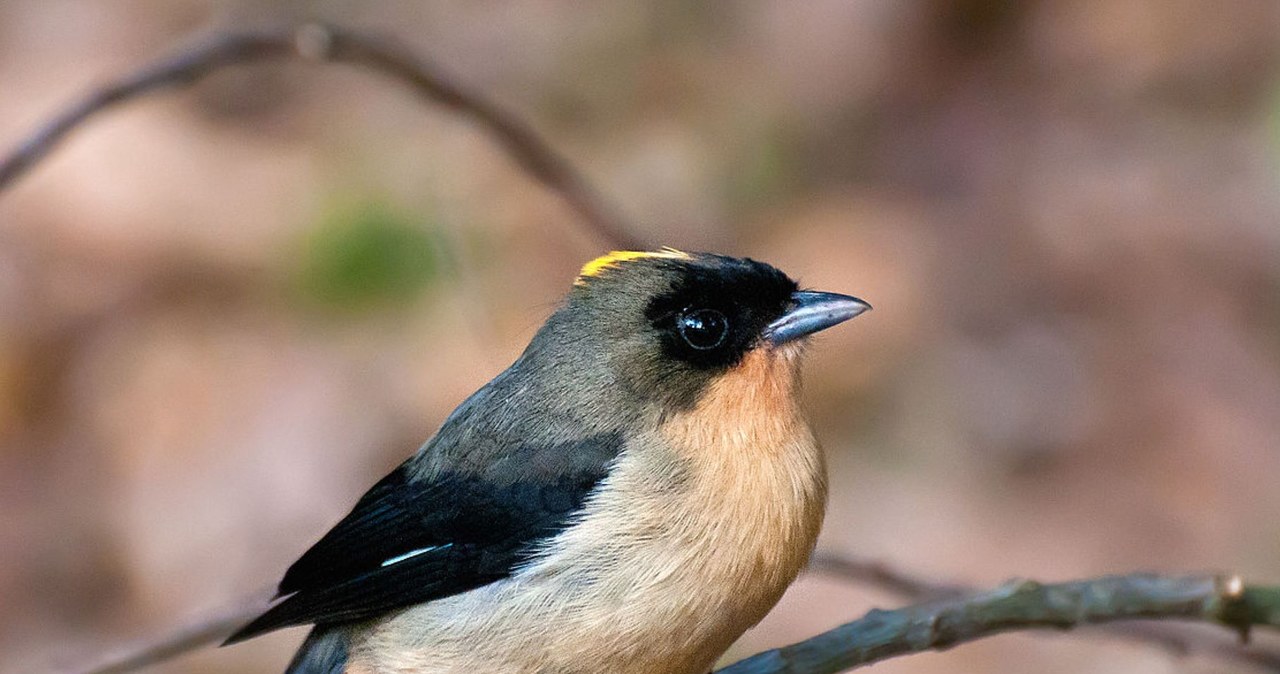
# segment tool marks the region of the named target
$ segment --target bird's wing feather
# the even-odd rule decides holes
[[[536,464],[495,479],[482,473],[446,474],[415,480],[408,461],[375,485],[359,501],[350,513],[291,566],[278,587],[284,599],[228,639],[228,644],[285,626],[310,623],[329,624],[369,619],[387,611],[471,590],[509,576],[537,544],[567,526],[621,449],[622,440],[618,434],[603,434],[549,447],[526,447],[514,454],[534,461],[554,455],[555,470],[538,470]]]

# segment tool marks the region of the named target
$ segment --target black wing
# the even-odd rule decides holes
[[[279,594],[289,596],[226,640],[230,644],[281,627],[310,623],[329,624],[363,620],[391,610],[471,590],[506,577],[526,558],[534,544],[561,531],[604,475],[623,445],[619,434],[602,434],[580,441],[548,447],[524,448],[517,455],[536,457],[555,456],[556,471],[522,470],[516,479],[487,477],[484,473],[449,475],[415,481],[406,463],[369,489],[347,516],[290,567],[279,586]]]

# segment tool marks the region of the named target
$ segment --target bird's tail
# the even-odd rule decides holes
[[[343,674],[348,660],[347,637],[344,630],[321,626],[315,626],[301,646],[286,670],[285,674]]]

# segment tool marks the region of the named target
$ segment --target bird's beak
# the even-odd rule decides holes
[[[797,291],[792,294],[790,305],[785,313],[766,327],[764,335],[772,344],[778,345],[801,338],[851,319],[873,308],[867,302],[855,297],[834,293],[810,291]]]

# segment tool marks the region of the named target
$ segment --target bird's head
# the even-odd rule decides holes
[[[711,383],[751,362],[774,361],[791,364],[807,336],[861,314],[871,306],[858,298],[832,293],[801,290],[794,280],[770,265],[749,259],[665,249],[654,252],[615,251],[585,264],[566,301],[530,345],[530,352],[550,355],[560,368],[568,366],[580,374],[582,383],[596,381],[624,389],[629,399],[657,403],[668,410],[692,407]]]

